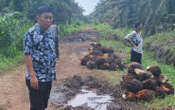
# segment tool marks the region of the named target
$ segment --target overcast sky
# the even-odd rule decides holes
[[[99,1],[100,0],[75,0],[75,2],[76,2],[86,11],[82,14],[87,15],[94,11],[95,7]]]

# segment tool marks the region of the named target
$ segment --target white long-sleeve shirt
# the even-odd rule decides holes
[[[135,46],[132,48],[134,51],[142,54],[143,52],[143,39],[141,33],[142,32],[138,32],[138,34],[135,30],[133,31],[129,34],[125,36],[125,40],[126,39],[132,42]]]

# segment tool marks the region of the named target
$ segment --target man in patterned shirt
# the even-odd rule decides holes
[[[47,108],[48,102],[49,97],[52,84],[52,81],[56,79],[56,60],[55,43],[55,39],[54,35],[49,29],[49,28],[52,23],[53,19],[53,15],[50,7],[46,5],[45,5],[38,7],[36,17],[37,23],[32,27],[28,30],[24,36],[24,45],[25,63],[27,68],[26,79],[26,83],[29,90],[30,104],[30,110],[44,110]]]
[[[126,36],[125,35],[125,40],[126,40],[130,43],[132,48],[131,51],[131,62],[137,62],[141,64],[142,62],[141,63],[143,51],[143,39],[141,33],[142,25],[143,24],[139,22],[135,24],[135,30],[131,32],[131,33]]]

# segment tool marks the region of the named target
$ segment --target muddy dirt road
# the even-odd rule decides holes
[[[110,76],[106,73],[109,71],[94,70],[90,70],[85,67],[81,66],[80,65],[80,60],[86,53],[87,55],[87,51],[89,43],[90,42],[62,42],[64,43],[60,43],[60,58],[57,62],[57,67],[56,65],[57,73],[57,79],[54,83],[53,85],[59,84],[63,83],[62,82],[65,78],[69,78],[75,75],[78,75],[83,77],[91,75],[99,79],[104,81],[112,77],[114,77],[118,78],[118,81],[120,81],[121,76],[116,74],[110,74]],[[0,77],[0,110],[29,110],[28,90],[27,89],[25,83],[25,69],[26,69],[24,64],[19,65],[21,66],[17,66],[15,70],[9,72],[5,72],[5,74]],[[56,110],[50,103],[49,106],[47,110]],[[132,105],[133,104],[129,105],[132,106]]]

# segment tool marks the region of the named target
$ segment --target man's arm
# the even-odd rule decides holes
[[[127,43],[128,41],[132,48],[133,47],[137,47],[133,42],[131,39],[134,37],[136,37],[136,33],[134,32],[131,33],[126,36],[125,37],[125,41],[126,39]]]
[[[27,69],[27,70],[30,74],[30,81],[31,87],[37,89],[38,87],[38,80],[35,74],[33,67],[32,58],[30,54],[25,54],[25,62]]]
[[[131,46],[132,47],[136,47],[134,43],[130,40],[129,39],[125,39],[128,43],[129,41],[129,43]]]
[[[32,38],[32,34],[26,33],[24,36],[24,54],[25,54],[24,58],[27,69],[28,73],[29,71],[30,77],[30,81],[31,87],[37,89],[38,87],[38,80],[35,74],[33,66],[32,58],[31,53],[32,55],[33,42],[31,36]]]

